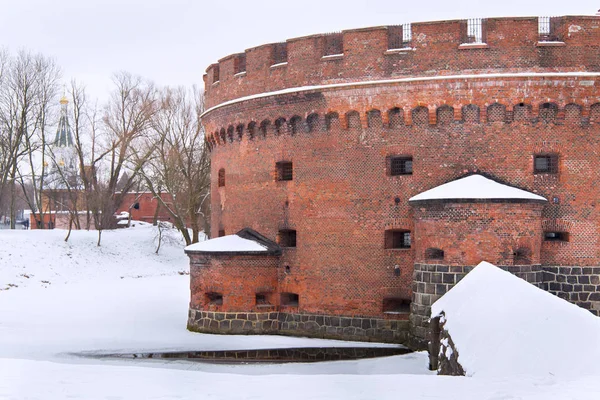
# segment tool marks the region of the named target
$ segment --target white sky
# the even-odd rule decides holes
[[[0,0],[0,46],[14,52],[22,48],[37,51],[54,58],[62,68],[65,81],[75,78],[85,83],[93,96],[105,98],[110,87],[110,77],[113,72],[124,70],[149,78],[161,85],[202,85],[202,75],[209,64],[229,54],[262,44],[305,35],[371,26],[472,17],[560,15],[593,15],[600,7],[600,0],[559,1],[555,0],[505,0],[501,1],[453,0],[406,1],[394,0],[306,0],[293,2],[282,0],[215,0],[211,1],[173,0]]]

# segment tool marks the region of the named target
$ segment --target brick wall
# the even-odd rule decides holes
[[[220,60],[219,83],[214,85],[207,76],[207,105],[214,108],[202,116],[212,160],[212,236],[223,230],[228,235],[248,226],[275,241],[280,229],[296,229],[297,247],[284,249],[277,268],[277,284],[280,291],[300,294],[300,310],[291,313],[384,318],[383,303],[386,298],[411,299],[416,247],[428,237],[415,235],[414,213],[408,198],[470,172],[485,172],[505,182],[546,197],[549,201],[541,210],[540,224],[529,235],[536,262],[544,266],[598,267],[600,263],[598,240],[600,211],[596,204],[600,194],[598,160],[595,150],[600,143],[600,17],[563,17],[563,45],[541,48],[537,42],[537,18],[488,19],[487,48],[459,49],[460,22],[413,24],[413,50],[386,55],[386,28],[377,28],[344,32],[344,57],[321,60],[322,36],[288,40],[288,64],[270,68],[270,44],[246,51],[246,73],[232,76],[233,57]],[[413,247],[408,249],[385,249],[384,234],[389,228],[413,231]],[[395,154],[413,157],[413,175],[390,176],[386,160]],[[558,154],[558,174],[533,174],[534,154]],[[223,105],[223,101],[285,88],[333,83],[343,84],[255,97]],[[293,162],[293,181],[277,181],[276,162]],[[559,243],[542,241],[545,229],[569,231],[569,241]],[[217,170],[225,169],[225,186],[218,187]],[[477,259],[475,246],[469,247],[464,260]],[[510,238],[515,244],[529,236],[517,233]],[[509,246],[496,245],[500,256]],[[411,78],[384,83],[378,79]],[[498,218],[504,210],[496,209],[490,212]],[[503,243],[502,236],[488,238]]]

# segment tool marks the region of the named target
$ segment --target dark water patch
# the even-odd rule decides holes
[[[364,359],[406,354],[412,351],[402,347],[315,347],[313,348],[290,348],[247,350],[203,351],[160,352],[113,354],[102,354],[84,355],[88,357],[106,359],[137,359],[142,360],[146,359],[201,362],[206,363],[243,364],[268,363],[282,363],[336,361]]]

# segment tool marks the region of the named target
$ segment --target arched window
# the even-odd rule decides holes
[[[268,120],[263,120],[260,125],[260,129],[259,127],[260,133],[263,138],[267,136],[268,130],[270,125],[270,121]]]
[[[225,185],[225,170],[224,168],[220,168],[218,172],[218,187],[224,187]]]
[[[519,103],[513,107],[513,120],[516,122],[529,122],[531,118],[531,107],[529,104],[523,103]]]
[[[555,122],[555,120],[557,116],[558,110],[558,106],[554,103],[550,103],[549,102],[541,104],[539,111],[539,116],[540,120],[546,123]]]
[[[411,112],[413,125],[428,125],[429,123],[429,115],[428,108],[423,106],[421,106],[414,108]]]
[[[447,125],[451,124],[454,120],[454,108],[450,106],[446,105],[445,105],[438,107],[436,111],[436,115],[437,123],[441,125]]]
[[[275,126],[276,134],[279,135],[285,133],[285,122],[286,122],[285,118],[281,117],[275,121]]]
[[[487,111],[487,119],[489,123],[498,122],[505,122],[506,114],[506,108],[503,104],[495,103],[488,106]]]
[[[296,134],[300,131],[302,123],[302,118],[296,115],[291,118],[289,123],[290,127],[291,134],[294,135]]]
[[[367,112],[367,119],[368,127],[371,128],[382,128],[382,122],[381,113],[378,109],[374,109]]]
[[[220,133],[220,140],[222,144],[225,144],[226,142],[226,132],[224,128],[221,128]]]
[[[243,137],[244,126],[243,124],[239,124],[238,126],[237,124],[236,131],[238,139],[239,140],[241,141]]]
[[[393,108],[388,111],[388,118],[389,128],[392,129],[397,128],[404,124],[404,121],[403,110],[397,107]]]
[[[314,132],[317,130],[319,122],[319,115],[315,113],[311,113],[313,114],[308,115],[306,122],[306,129],[308,133]]]
[[[348,129],[361,129],[360,114],[356,111],[353,110],[346,113],[346,117],[347,125]]]
[[[462,111],[463,122],[468,123],[479,123],[480,121],[480,110],[478,106],[473,104],[470,104],[463,106]]]
[[[230,143],[233,143],[234,139],[234,129],[233,125],[230,125],[227,130],[227,136]]]
[[[577,104],[575,104],[571,103],[566,105],[564,110],[565,112],[565,122],[571,124],[577,124],[581,122],[581,107]]]
[[[331,112],[327,114],[326,114],[325,118],[326,130],[329,131],[333,128],[339,128],[339,114],[336,112]]]
[[[247,127],[248,135],[249,139],[252,140],[255,138],[256,132],[256,122],[252,121],[250,122],[249,122]]]
[[[531,262],[531,251],[530,249],[525,247],[521,247],[513,251],[513,264],[516,265],[530,264]]]

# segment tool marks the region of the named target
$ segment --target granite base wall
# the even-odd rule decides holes
[[[409,335],[409,320],[404,320],[360,317],[338,316],[281,312],[243,313],[231,312],[214,312],[190,309],[187,326],[190,331],[206,333],[227,334],[274,334],[346,340],[383,342],[392,343],[407,343]]]
[[[419,349],[427,349],[427,345],[430,335],[430,327],[431,305],[448,291],[474,268],[473,266],[457,266],[422,264],[415,264],[413,275],[413,293],[410,317],[410,329],[411,335],[409,347]],[[521,266],[499,266],[503,269],[543,289],[543,273],[541,265],[523,265]]]
[[[543,274],[543,288],[553,294],[592,312],[595,316],[600,316],[600,267],[582,267],[560,266],[542,266]]]

